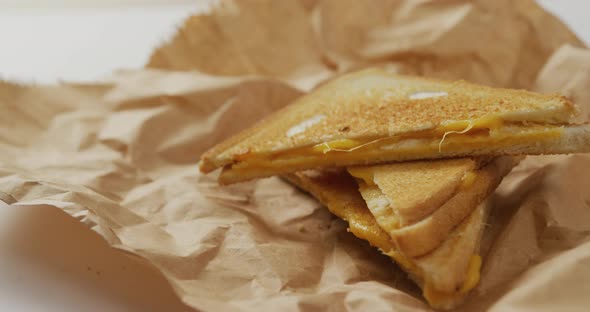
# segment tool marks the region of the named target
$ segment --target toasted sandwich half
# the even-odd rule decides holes
[[[484,201],[471,207],[462,219],[453,221],[454,226],[445,230],[441,240],[428,253],[419,256],[408,254],[400,249],[395,239],[381,227],[380,222],[368,208],[359,191],[355,179],[344,170],[338,169],[311,170],[283,175],[286,179],[314,196],[334,214],[348,222],[350,232],[359,238],[365,240],[398,263],[421,288],[425,298],[432,307],[439,309],[450,309],[459,305],[479,281],[482,258],[479,248],[490,206]],[[427,186],[422,194],[432,203],[441,202],[448,196],[442,194],[436,195]],[[424,229],[417,231],[429,236],[429,231]],[[464,183],[475,183],[460,179]],[[416,195],[421,192],[415,188]],[[413,207],[422,207],[419,204]],[[447,186],[452,187],[453,183]]]
[[[226,184],[262,177],[316,168],[364,165],[413,160],[463,157],[535,154],[559,154],[590,151],[590,126],[571,124],[576,112],[572,103],[564,97],[557,95],[544,95],[521,90],[498,89],[476,85],[462,81],[452,82],[418,77],[400,76],[377,67],[341,76],[325,84],[250,128],[221,143],[202,155],[200,169],[204,174],[223,167],[219,182]]]

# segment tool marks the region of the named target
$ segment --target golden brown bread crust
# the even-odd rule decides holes
[[[262,122],[240,134],[229,143],[225,142],[202,155],[201,170],[206,172],[232,164],[244,156],[254,157],[258,154],[271,154],[290,149],[319,143],[340,138],[361,139],[386,137],[423,130],[432,129],[448,121],[475,119],[491,115],[507,120],[563,124],[569,121],[575,110],[571,102],[564,97],[556,95],[545,95],[519,90],[497,89],[477,85],[461,81],[453,82],[417,77],[399,76],[379,68],[373,68],[345,75],[327,83],[311,93],[298,99],[280,112],[273,115]]]
[[[441,291],[452,289],[460,289],[465,281],[471,258],[473,254],[479,253],[481,240],[484,234],[485,227],[489,214],[491,208],[489,203],[485,201],[480,204],[448,235],[446,240],[436,249],[424,256],[416,258],[416,265],[421,268],[423,276],[425,277],[425,282]],[[439,300],[434,308],[447,310],[452,309],[461,303],[468,293],[462,295],[455,298],[450,297],[445,300]],[[426,295],[427,301],[432,299]]]
[[[460,158],[455,159],[428,161],[418,161],[371,166],[349,168],[349,172],[354,176],[360,174],[371,177],[373,181],[366,181],[370,184],[374,183],[378,188],[389,200],[389,205],[387,213],[395,215],[399,221],[399,226],[406,226],[414,223],[429,215],[452,197],[461,185],[466,173],[475,169],[479,166],[478,161],[470,158]]]
[[[468,216],[473,210],[478,205],[490,194],[495,190],[502,180],[512,169],[518,162],[519,158],[509,157],[499,157],[494,160],[482,168],[475,171],[475,177],[473,183],[470,187],[460,190],[451,198],[426,218],[412,225],[387,231],[396,243],[397,247],[406,254],[410,256],[420,256],[428,253],[439,246],[446,240],[453,228]]]

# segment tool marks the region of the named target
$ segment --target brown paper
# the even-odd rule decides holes
[[[415,287],[392,261],[346,232],[346,224],[332,216],[316,201],[275,177],[226,187],[217,186],[214,176],[201,176],[197,170],[199,155],[213,144],[246,127],[335,74],[370,65],[387,63],[401,72],[470,80],[496,86],[523,87],[544,92],[562,91],[579,103],[585,116],[590,112],[590,97],[586,88],[589,77],[590,53],[566,27],[531,1],[362,1],[344,0],[290,1],[227,1],[207,15],[191,17],[171,42],[154,52],[149,65],[151,69],[119,72],[104,83],[93,85],[23,86],[0,83],[0,199],[12,205],[50,205],[61,209],[101,234],[110,245],[141,257],[160,269],[182,301],[197,309],[214,311],[313,310],[379,310],[418,311],[429,310]],[[589,209],[590,155],[530,157],[512,172],[493,196],[494,214],[488,230],[498,234],[484,264],[482,280],[462,310],[537,310],[577,309],[588,305],[590,214]]]
[[[192,16],[169,44],[155,51],[148,66],[177,70],[197,70],[217,75],[261,74],[285,79],[299,86],[309,86],[317,78],[325,77],[327,71],[334,73],[386,62],[406,73],[456,79],[461,78],[484,84],[502,87],[529,88],[548,57],[563,44],[583,45],[569,29],[531,0],[427,1],[383,1],[329,0],[318,1],[305,15],[305,8],[297,5],[297,1],[239,1],[233,0],[215,8],[211,15]]]

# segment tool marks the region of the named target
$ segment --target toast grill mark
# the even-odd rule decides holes
[[[291,137],[298,134],[303,133],[305,130],[321,121],[327,117],[323,114],[319,114],[303,121],[300,123],[290,128],[286,133],[287,137]]]
[[[448,93],[445,91],[421,91],[413,93],[409,97],[409,99],[414,100],[419,100],[423,99],[439,97],[448,96]]]

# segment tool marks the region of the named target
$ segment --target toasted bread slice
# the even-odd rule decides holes
[[[398,228],[415,223],[429,215],[456,194],[461,185],[468,182],[469,174],[482,165],[481,161],[469,158],[428,161],[418,161],[371,166],[349,167],[348,172],[357,179],[362,188],[361,193],[366,201],[373,201],[380,202],[373,196],[365,196],[363,195],[375,192],[378,197],[384,197],[380,201],[387,203],[383,207],[382,212],[373,211],[369,204],[369,208],[379,221],[381,215],[395,217]]]
[[[321,167],[336,167],[373,164],[398,161],[447,158],[463,156],[539,154],[590,152],[590,126],[569,124],[576,112],[572,103],[564,97],[556,95],[545,95],[519,90],[497,89],[480,86],[461,81],[451,82],[417,77],[399,76],[382,69],[376,68],[344,75],[325,84],[249,129],[212,148],[202,156],[200,168],[204,173],[220,168],[225,168],[220,177],[221,183],[231,183],[254,178]]]
[[[345,170],[305,171],[282,176],[305,191],[313,195],[333,213],[337,216],[348,222],[350,232],[359,238],[365,240],[398,263],[422,289],[424,296],[430,305],[439,309],[451,309],[462,302],[471,289],[475,287],[479,281],[481,258],[478,253],[479,245],[489,209],[486,202],[481,204],[447,236],[445,241],[437,248],[428,254],[420,257],[409,257],[399,250],[388,234],[380,228],[375,219],[368,209],[363,199],[357,189],[357,185],[352,177]]]
[[[520,160],[516,157],[505,156],[493,159],[488,162],[464,159],[425,161],[355,168],[348,169],[353,176],[357,177],[361,194],[378,224],[396,243],[397,248],[408,256],[419,256],[430,252],[441,244],[456,225],[466,218],[480,202],[481,202],[498,186],[502,179]]]
[[[344,153],[332,158],[326,155],[318,156],[290,156],[291,158],[268,160],[262,160],[258,163],[224,168],[218,179],[221,184],[228,184],[293,171],[302,171],[312,168],[318,168],[342,166],[349,166],[385,163],[391,161],[402,161],[420,159],[436,159],[454,157],[464,157],[498,155],[518,155],[583,153],[590,152],[590,126],[580,125],[549,128],[539,131],[527,129],[506,129],[502,136],[492,140],[485,139],[475,142],[469,138],[465,140],[461,137],[447,137],[440,151],[440,141],[428,139],[414,139],[387,145],[387,150],[374,150],[356,154]]]
[[[454,308],[461,303],[472,289],[479,283],[481,268],[484,256],[480,250],[480,246],[491,207],[489,202],[484,201],[473,210],[467,218],[463,221],[450,233],[445,241],[436,249],[424,256],[415,258],[415,266],[419,268],[422,280],[423,295],[433,308],[448,310]]]

